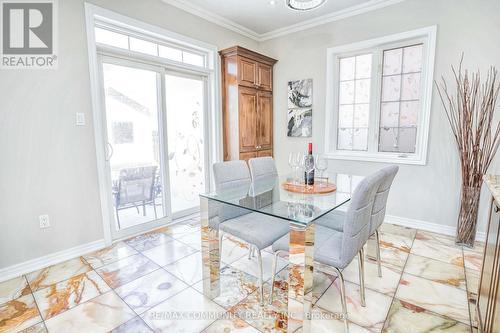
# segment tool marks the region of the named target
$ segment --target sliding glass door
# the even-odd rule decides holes
[[[207,152],[205,133],[206,120],[205,83],[203,77],[187,76],[180,73],[168,72],[165,69],[110,57],[101,57],[102,71],[105,125],[103,129],[105,139],[106,163],[110,203],[109,211],[114,217],[113,238],[119,238],[153,228],[168,223],[172,217],[180,217],[197,211],[199,204],[198,194],[204,190],[207,183],[205,170]]]
[[[206,179],[205,164],[206,157],[205,134],[205,79],[198,77],[183,76],[173,73],[168,73],[165,77],[165,91],[167,122],[169,173],[171,196],[171,208],[174,217],[181,216],[197,210],[199,206],[199,192],[205,190]]]

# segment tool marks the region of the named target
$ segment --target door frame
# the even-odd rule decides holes
[[[110,212],[112,201],[108,194],[111,184],[107,183],[108,174],[106,168],[106,138],[103,134],[103,123],[102,114],[105,110],[102,82],[102,71],[98,57],[98,53],[143,63],[145,65],[159,66],[165,69],[173,70],[180,73],[205,75],[206,81],[205,88],[206,110],[205,135],[207,139],[206,145],[208,152],[206,156],[206,186],[210,189],[214,188],[210,170],[212,163],[222,160],[222,128],[221,123],[222,115],[220,106],[221,104],[220,61],[217,47],[167,30],[111,11],[86,2],[85,10],[90,82],[95,146],[99,193],[101,208],[103,231],[103,237],[106,245],[110,245],[114,241],[127,237],[130,233],[125,233],[117,237],[112,234],[112,225],[115,221],[114,211]],[[191,66],[180,66],[167,60],[153,59],[149,56],[142,56],[135,53],[131,54],[121,49],[96,44],[94,28],[97,20],[103,20],[143,32],[151,33],[205,50],[208,55],[209,68],[195,68]],[[165,224],[172,222],[172,214],[170,214]],[[153,229],[161,227],[157,224]],[[130,236],[135,234],[131,231]],[[164,164],[168,167],[168,163]]]

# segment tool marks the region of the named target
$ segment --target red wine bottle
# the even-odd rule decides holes
[[[305,184],[308,185],[314,185],[314,159],[312,151],[312,143],[308,143],[308,154],[305,158],[304,165],[305,169]],[[312,171],[308,172],[308,169]]]

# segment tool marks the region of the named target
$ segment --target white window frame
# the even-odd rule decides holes
[[[327,78],[325,140],[325,156],[332,159],[364,161],[421,165],[426,165],[427,157],[433,82],[436,43],[437,25],[419,29],[341,46],[327,48]],[[382,73],[382,49],[401,47],[418,43],[423,43],[421,87],[421,109],[418,116],[416,147],[415,153],[379,152],[379,127],[381,103]],[[373,52],[373,58],[368,139],[368,151],[337,150],[338,126],[339,64],[340,58],[364,54]]]
[[[103,114],[104,102],[102,82],[101,61],[103,57],[120,62],[134,61],[135,66],[147,68],[162,68],[166,74],[170,71],[180,74],[202,76],[206,82],[205,101],[206,105],[207,121],[205,129],[208,139],[208,146],[214,148],[205,156],[207,169],[213,162],[222,161],[222,116],[220,110],[220,65],[217,47],[143,22],[85,2],[87,42],[88,50],[90,79],[92,99],[93,119],[96,153],[97,159],[99,186],[105,245],[111,244],[114,239],[113,231],[114,213],[110,210],[109,183],[109,176],[106,172],[106,149],[105,124]],[[95,32],[95,27],[105,25],[117,31],[127,34],[135,34],[142,39],[153,41],[167,46],[174,45],[193,53],[205,55],[205,67],[196,66],[113,46],[96,43]],[[167,208],[166,225],[172,221],[172,213],[170,203]],[[206,183],[209,188],[213,187],[210,172],[206,171]],[[121,234],[125,237],[132,236],[134,231],[132,227]],[[164,175],[167,182],[169,178]]]

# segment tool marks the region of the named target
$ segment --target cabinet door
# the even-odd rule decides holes
[[[255,61],[245,58],[239,57],[238,63],[239,79],[239,84],[245,86],[256,87],[257,83],[257,69],[258,65]]]
[[[239,109],[238,113],[239,117],[239,136],[240,152],[255,151],[257,148],[257,117],[258,95],[257,90],[253,89],[239,87]]]
[[[272,149],[273,143],[273,101],[272,94],[268,92],[259,92],[258,97],[258,110],[257,112],[258,116],[257,127],[258,125],[257,134],[257,148],[260,150],[265,150]]]
[[[273,150],[262,150],[257,152],[257,157],[271,157],[273,156],[272,151]]]
[[[240,153],[240,160],[248,161],[249,159],[257,157],[257,153],[255,152],[248,152],[244,153]]]
[[[267,65],[263,64],[258,64],[258,84],[259,88],[264,90],[271,91],[272,91],[272,66]]]

